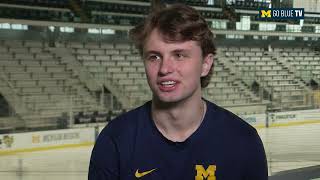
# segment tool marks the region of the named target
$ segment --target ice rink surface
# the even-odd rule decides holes
[[[3,180],[87,180],[88,167],[92,146],[83,146],[83,147],[59,149],[34,152],[29,152],[10,155],[6,155],[0,156],[0,179]],[[258,130],[265,147],[268,159],[269,173],[271,175],[281,171],[311,166],[320,165],[320,123],[315,124],[311,124],[282,127],[264,128]]]

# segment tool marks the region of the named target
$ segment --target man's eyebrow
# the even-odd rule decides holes
[[[153,50],[148,50],[150,51],[147,51],[143,54],[160,54],[160,52]]]
[[[191,51],[188,49],[176,49],[171,52],[175,53],[187,52]]]
[[[149,55],[151,54],[160,55],[160,52],[152,50],[148,50],[150,51],[143,52],[142,57],[145,58]]]
[[[149,50],[143,53],[143,55],[144,57],[150,54],[154,54],[158,55],[162,54],[158,51],[154,50]],[[188,49],[175,49],[170,52],[172,53],[185,53],[191,51]]]

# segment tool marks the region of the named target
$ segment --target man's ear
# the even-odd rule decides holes
[[[210,54],[206,55],[206,57],[204,57],[202,65],[202,69],[201,76],[202,77],[206,76],[209,72],[211,68],[213,65],[214,60],[214,56],[211,52]]]

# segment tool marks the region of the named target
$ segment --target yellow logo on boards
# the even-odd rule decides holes
[[[267,17],[271,18],[271,10],[266,10],[268,11],[264,10],[261,10],[260,13],[261,13],[261,17]]]
[[[135,177],[138,178],[140,178],[146,175],[151,173],[157,169],[153,169],[148,171],[143,172],[139,172],[139,169],[137,169],[135,173]]]
[[[205,170],[203,166],[201,165],[196,165],[195,170],[196,168],[197,173],[195,177],[195,180],[216,180],[215,172],[216,170],[216,166],[214,165],[209,165],[207,169]]]
[[[3,136],[3,142],[9,149],[11,147],[14,141],[14,137],[12,136],[7,135]]]
[[[32,143],[40,143],[40,136],[38,135],[33,135],[32,138]]]

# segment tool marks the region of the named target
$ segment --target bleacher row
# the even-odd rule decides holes
[[[307,84],[297,72],[292,70],[292,68],[288,67],[287,61],[280,55],[287,54],[293,54],[301,59],[297,58],[295,62],[299,62],[306,54],[313,54],[312,58],[319,58],[309,49],[298,48],[294,49],[286,48],[275,48],[272,50],[265,50],[261,48],[220,48],[221,52],[219,54],[220,58],[232,62],[248,82],[258,82],[267,93],[271,96],[270,99],[276,108],[280,105],[287,108],[293,107],[302,108],[306,106],[306,95],[311,94],[311,89],[305,85]],[[308,80],[315,78],[310,76]],[[302,52],[307,51],[309,52]]]
[[[7,91],[0,92],[5,96],[12,106],[19,106],[23,107],[20,111],[16,112],[22,119],[39,119],[39,122],[35,121],[26,121],[28,127],[37,126],[40,124],[50,124],[52,117],[56,117],[60,116],[62,112],[72,108],[73,111],[87,111],[96,106],[95,98],[90,94],[93,92],[88,92],[86,88],[71,71],[67,69],[65,65],[61,63],[56,56],[45,49],[47,45],[39,42],[17,41],[1,41],[0,46],[0,51],[2,55],[0,58],[0,68],[2,72],[2,76],[10,87],[9,89],[15,93],[15,97],[11,98],[7,95]],[[48,119],[49,123],[44,123],[43,119]],[[51,125],[55,125],[54,121]]]
[[[93,112],[101,109],[97,102],[95,92],[90,91],[87,84],[67,66],[68,59],[64,60],[55,52],[55,48],[48,47],[47,43],[31,41],[9,41],[1,40],[0,45],[0,66],[1,72],[0,91],[23,121],[25,126],[47,126],[56,123],[53,117],[58,117],[64,112],[71,112],[75,114],[82,112]],[[219,47],[214,69],[214,74],[210,84],[204,91],[204,97],[226,107],[251,105],[271,103],[273,108],[307,107],[307,95],[311,90],[306,85],[304,80],[298,72],[307,69],[312,69],[312,73],[309,79],[319,80],[319,54],[307,48],[290,49],[276,48],[272,51],[267,51],[262,48]],[[152,98],[147,82],[142,60],[134,46],[128,43],[102,43],[90,42],[86,43],[74,42],[59,42],[56,46],[67,50],[75,60],[81,64],[87,72],[91,74],[94,81],[107,88],[122,104],[127,109],[133,108]],[[253,82],[259,84],[259,92],[252,90]],[[251,112],[242,113],[264,113],[253,108]],[[44,118],[49,119],[45,124]],[[288,67],[289,65],[297,68]]]
[[[69,48],[78,60],[83,66],[87,67],[88,71],[93,75],[95,79],[103,81],[105,79],[109,79],[113,85],[117,86],[117,89],[121,89],[125,90],[125,94],[132,99],[135,99],[136,104],[132,104],[135,106],[142,103],[151,98],[151,93],[149,90],[144,69],[143,62],[138,54],[136,49],[132,45],[128,44],[85,44],[84,46],[77,44],[66,44],[65,47]]]
[[[317,82],[319,83],[320,77],[320,52],[309,51],[306,47],[306,49],[302,49],[302,51],[298,51],[295,49],[291,49],[293,50],[289,51],[285,49],[278,49],[276,50],[285,63],[295,70],[296,73],[300,75],[305,81],[309,81],[312,79]]]

